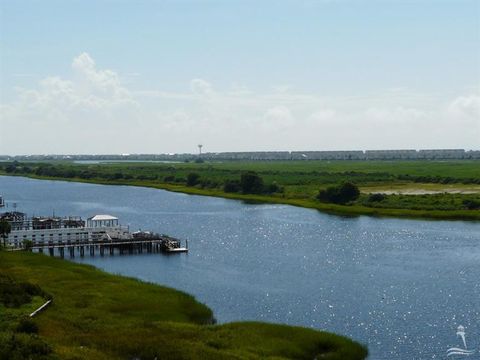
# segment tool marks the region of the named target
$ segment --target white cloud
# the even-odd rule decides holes
[[[287,93],[290,89],[291,91],[291,86],[286,84],[284,84],[280,85],[272,86],[272,89],[274,93],[278,93],[283,94]]]
[[[270,108],[265,112],[263,116],[263,120],[261,124],[264,129],[273,131],[282,130],[292,126],[295,124],[295,120],[289,108],[282,106],[277,106]]]
[[[458,97],[451,102],[448,109],[452,115],[457,116],[462,116],[467,117],[480,122],[480,95],[476,95],[472,94],[472,95]]]
[[[332,109],[320,109],[322,110],[318,110],[311,114],[308,118],[309,122],[313,123],[314,124],[322,124],[330,122],[334,119],[336,115],[336,111]]]
[[[244,96],[251,95],[252,93],[248,88],[247,86],[243,84],[239,84],[235,82],[233,83],[232,83],[230,91],[228,93],[229,95],[236,96]]]
[[[34,152],[38,153],[75,151],[80,152],[87,146],[97,143],[115,142],[115,134],[119,131],[127,131],[125,126],[138,123],[139,115],[139,105],[126,88],[121,85],[118,74],[111,70],[101,70],[97,69],[94,61],[87,53],[83,53],[72,60],[73,75],[71,79],[63,79],[57,76],[48,77],[40,81],[36,89],[17,88],[17,98],[11,103],[5,104],[0,108],[1,126],[0,131],[4,133],[16,133],[18,128],[22,128],[22,141],[8,138],[2,139],[0,151],[7,153],[21,153]],[[104,151],[108,149],[107,145],[103,145]],[[91,152],[96,151],[93,146]]]
[[[196,151],[196,143],[205,143],[205,151],[286,150],[453,147],[477,148],[480,135],[479,96],[475,94],[463,95],[452,99],[415,93],[406,89],[393,89],[374,95],[339,97],[326,97],[311,93],[295,92],[288,87],[277,87],[266,93],[257,93],[243,84],[234,84],[224,91],[217,89],[206,79],[193,78],[183,91],[171,92],[165,89],[140,89],[132,92],[125,84],[123,75],[109,69],[100,69],[89,54],[83,53],[72,60],[72,75],[66,78],[53,76],[42,79],[34,89],[17,89],[17,95],[14,101],[0,105],[0,153],[104,153],[175,152]],[[17,132],[22,128],[22,138],[3,135]]]
[[[425,111],[414,108],[407,108],[399,106],[401,107],[389,108],[383,107],[381,108],[373,107],[366,110],[367,121],[373,121],[377,123],[388,125],[396,124],[408,124],[412,122],[416,122],[421,121],[424,119],[428,119],[427,113]]]
[[[211,95],[213,94],[213,90],[212,85],[208,82],[202,79],[197,78],[192,80],[191,79],[190,87],[193,93],[197,94],[198,95]]]
[[[83,53],[75,58],[72,63],[72,68],[74,71],[76,76],[74,84],[79,95],[92,96],[105,100],[118,103],[132,101],[131,95],[126,88],[121,85],[119,77],[117,73],[108,69],[102,70],[98,70],[94,61],[87,53]]]
[[[63,120],[74,121],[82,114],[94,112],[97,117],[96,121],[114,116],[118,119],[133,120],[127,116],[132,114],[130,110],[134,110],[138,105],[128,90],[121,85],[118,75],[111,70],[97,70],[93,60],[86,52],[73,59],[72,68],[77,76],[70,80],[65,80],[59,77],[49,77],[40,81],[38,90],[18,89],[18,101],[15,107],[22,116],[22,109],[28,109],[39,111],[38,118],[45,116],[45,112],[58,114]],[[118,117],[119,113],[125,112],[123,117]],[[51,120],[55,119],[51,116],[47,116]],[[89,120],[83,118],[83,122]]]
[[[174,111],[171,113],[158,114],[157,118],[161,121],[164,128],[176,132],[181,132],[179,133],[185,132],[191,130],[194,125],[194,121],[188,113],[184,109]]]

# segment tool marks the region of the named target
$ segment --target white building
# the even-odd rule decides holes
[[[104,227],[114,227],[119,225],[118,217],[117,219],[116,217],[109,215],[96,215],[87,219],[87,227],[93,228]]]
[[[126,239],[130,239],[132,236],[128,228],[120,225],[118,218],[110,215],[96,215],[87,219],[87,223],[78,217],[61,218],[57,217],[36,217],[32,218],[12,219],[6,218],[11,225],[11,231],[6,240],[8,245],[17,248],[22,247],[24,240],[30,240],[34,243],[68,243],[89,242],[99,240]]]

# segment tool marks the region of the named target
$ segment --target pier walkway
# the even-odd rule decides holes
[[[188,252],[188,241],[185,247],[181,247],[180,240],[167,236],[159,236],[157,237],[139,238],[116,240],[117,239],[107,240],[102,240],[78,242],[57,242],[33,243],[29,250],[41,253],[48,251],[50,256],[54,256],[56,252],[61,258],[65,258],[65,251],[73,259],[77,254],[82,257],[88,254],[94,257],[96,253],[103,257],[106,254],[113,255],[117,253],[121,255],[127,254],[152,253],[171,253]]]

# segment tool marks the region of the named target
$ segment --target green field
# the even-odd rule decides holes
[[[480,220],[480,161],[468,160],[456,161],[266,161],[248,162],[238,161],[203,163],[137,163],[125,162],[93,164],[77,164],[68,162],[20,163],[0,163],[0,173],[41,178],[70,180],[106,184],[122,184],[153,187],[194,194],[216,196],[253,201],[283,203],[312,208],[335,213],[354,215],[360,214],[385,216],[475,220]],[[361,190],[360,198],[345,204],[319,202],[316,197],[320,189],[340,184],[347,181],[356,184]],[[266,187],[273,186],[276,190],[265,193],[226,192],[224,186],[226,182],[237,181],[245,171],[254,171],[260,176]],[[387,195],[380,201],[372,201],[370,193],[382,193]],[[193,173],[199,177],[194,184],[188,184],[188,176]]]
[[[0,360],[33,359],[79,359],[237,359],[309,359],[318,358],[335,360],[362,359],[366,358],[366,349],[358,344],[340,336],[298,327],[252,322],[212,325],[213,315],[210,309],[199,303],[190,295],[168,288],[146,283],[133,279],[108,274],[92,267],[28,252],[0,252]],[[31,321],[22,318],[45,301],[46,296],[54,299],[52,305]],[[28,289],[34,284],[42,293],[25,299],[25,284]],[[21,299],[20,304],[12,306],[12,299]]]

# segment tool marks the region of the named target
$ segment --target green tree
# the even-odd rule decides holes
[[[6,239],[10,233],[11,231],[11,226],[9,222],[8,223],[5,219],[1,219],[3,220],[0,220],[0,236],[3,240],[3,246],[6,247]]]
[[[340,204],[344,204],[355,200],[359,197],[360,193],[359,188],[354,184],[349,182],[345,182],[338,186],[332,186],[325,189],[320,190],[318,196],[317,194],[317,199],[323,202],[333,203]]]
[[[195,173],[189,173],[187,176],[187,185],[190,186],[194,186],[198,183],[200,176],[199,174]]]
[[[226,180],[224,184],[224,192],[230,193],[239,192],[241,189],[239,180],[234,180],[228,179],[230,180]]]
[[[33,246],[33,242],[32,240],[28,240],[26,239],[22,241],[23,248],[26,250],[31,250],[31,249]]]
[[[251,194],[259,194],[263,192],[264,190],[263,180],[257,173],[252,171],[244,172],[241,176],[240,183],[241,191],[246,194],[250,193]]]
[[[475,210],[480,209],[480,201],[478,201],[471,199],[464,199],[462,203],[465,208],[469,210]]]
[[[276,193],[283,192],[283,188],[281,187],[274,181],[275,182],[273,182],[267,186],[266,185],[265,192],[268,193]]]
[[[370,202],[379,202],[383,201],[386,197],[386,195],[382,193],[373,193],[369,195],[368,200]]]
[[[341,201],[345,202],[355,201],[353,200],[359,199],[358,198],[360,194],[359,188],[354,184],[350,182],[344,182],[340,187],[339,192],[341,197]]]

